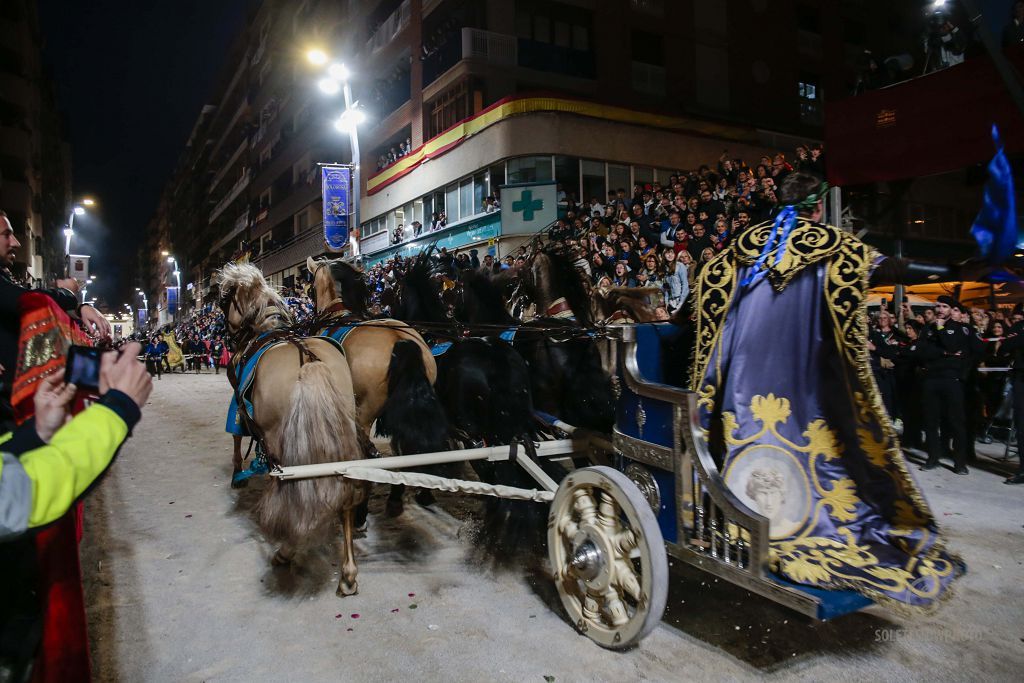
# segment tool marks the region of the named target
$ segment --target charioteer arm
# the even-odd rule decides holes
[[[890,257],[883,257],[875,266],[870,278],[870,285],[875,286],[900,284],[909,285],[922,284],[946,281],[962,280],[960,272],[961,268],[957,266],[943,265]]]

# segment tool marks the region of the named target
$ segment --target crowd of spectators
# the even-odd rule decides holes
[[[183,370],[199,372],[204,368],[212,369],[218,374],[229,362],[231,355],[228,345],[228,335],[223,313],[210,303],[183,318],[176,326],[169,325],[148,335],[140,333],[134,336],[145,346],[143,352],[150,374],[161,378],[163,372],[171,372],[168,359],[171,349],[165,336],[173,331],[173,339],[182,353],[184,362]],[[315,315],[315,307],[305,288],[284,288],[281,293],[295,322],[301,324],[309,323]]]
[[[762,156],[754,166],[723,152],[717,163],[671,175],[666,182],[638,183],[629,191],[625,188],[610,189],[606,197],[590,197],[580,201],[573,193],[557,188],[561,217],[548,231],[548,240],[564,245],[596,288],[639,287],[654,290],[655,307],[664,307],[670,314],[680,309],[700,268],[729,243],[730,238],[748,225],[769,219],[778,207],[777,190],[787,175],[797,169],[824,176],[824,154],[821,146],[799,146],[791,163],[783,153]],[[500,259],[488,254],[481,260],[474,251],[451,255],[441,249],[441,258],[450,258],[455,269],[470,268],[499,269],[519,266],[529,257],[525,247]],[[367,271],[371,292],[378,295],[403,276],[413,258],[397,255]],[[400,224],[391,236],[394,244],[423,235],[423,227],[415,221],[408,230]],[[444,212],[433,215],[430,232],[446,226]],[[493,211],[501,206],[496,196],[484,199],[484,211]]]

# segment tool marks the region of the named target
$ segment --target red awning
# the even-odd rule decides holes
[[[1024,118],[1014,105],[1004,84],[988,56],[979,56],[960,65],[897,85],[827,104],[825,134],[829,182],[834,185],[852,185],[917,177],[941,173],[988,161],[994,152],[990,134],[992,123],[999,127],[1008,152],[1024,152]],[[1014,49],[1006,54],[1019,73],[1024,73],[1024,49]]]

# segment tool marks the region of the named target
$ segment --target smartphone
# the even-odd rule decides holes
[[[79,390],[99,391],[100,365],[102,353],[110,352],[96,348],[84,346],[72,345],[69,350],[66,362],[65,377],[65,382],[76,385]]]

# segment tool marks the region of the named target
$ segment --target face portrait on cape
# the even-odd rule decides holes
[[[724,475],[726,483],[731,491],[748,507],[769,519],[770,536],[773,540],[792,537],[804,526],[809,515],[811,499],[807,477],[795,456],[782,448],[762,445],[747,450],[731,462]]]

